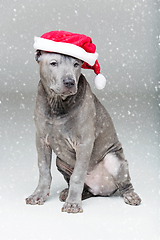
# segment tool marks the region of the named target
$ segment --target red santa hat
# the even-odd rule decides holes
[[[34,40],[34,47],[36,50],[40,50],[59,53],[71,56],[80,59],[84,62],[82,66],[82,68],[88,69],[92,69],[97,75],[95,78],[95,85],[97,89],[102,89],[105,87],[106,81],[105,77],[101,74],[100,73],[100,66],[97,60],[98,58],[98,54],[96,51],[96,46],[92,43],[92,39],[89,37],[82,34],[73,33],[64,31],[52,31],[44,34],[40,37],[35,37]]]

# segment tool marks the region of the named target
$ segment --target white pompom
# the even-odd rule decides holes
[[[106,79],[102,74],[98,74],[95,78],[95,85],[97,89],[101,90],[105,87],[106,83]]]

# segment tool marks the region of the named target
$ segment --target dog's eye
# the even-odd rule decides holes
[[[79,66],[79,63],[75,62],[77,63],[74,63],[74,66],[75,68]]]
[[[57,66],[57,62],[56,61],[52,61],[50,64],[50,65],[55,66]]]

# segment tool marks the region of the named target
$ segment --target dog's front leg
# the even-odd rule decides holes
[[[39,136],[39,134],[37,134],[36,137],[36,145],[38,154],[38,158],[39,176],[39,182],[37,187],[33,194],[27,198],[26,199],[26,203],[29,204],[35,205],[36,204],[42,205],[46,200],[47,196],[48,196],[50,191],[51,179],[52,179],[50,170],[51,166],[52,151],[51,148],[47,142],[47,138]]]
[[[63,212],[74,213],[83,212],[81,200],[82,196],[82,192],[84,187],[84,183],[86,178],[87,172],[88,167],[92,151],[93,147],[93,141],[88,141],[87,144],[79,144],[77,148],[76,155],[76,162],[74,170],[72,175],[70,179],[69,188],[69,193],[65,203],[62,209]]]

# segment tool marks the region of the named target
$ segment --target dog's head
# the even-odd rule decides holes
[[[81,67],[83,63],[84,62],[80,60],[73,57],[57,53],[51,53],[43,51],[37,50],[36,53],[35,58],[39,65],[40,69],[40,76],[44,86],[46,90],[49,94],[54,96],[54,94],[60,95],[64,97],[71,96],[69,95],[74,95],[77,91],[77,89],[79,78],[81,74]]]

